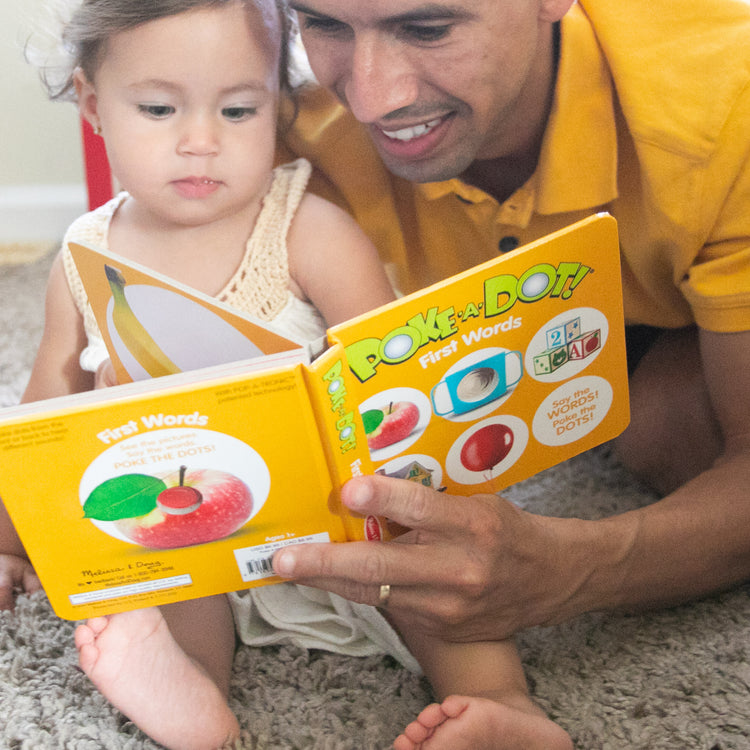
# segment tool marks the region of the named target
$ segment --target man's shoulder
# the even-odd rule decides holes
[[[607,0],[578,0],[591,23],[610,70],[616,92],[632,133],[636,139],[699,156],[710,154],[719,142],[725,123],[737,111],[750,118],[750,3],[745,0],[682,0],[678,4],[668,0],[630,0],[626,3],[612,3]]]
[[[292,125],[280,134],[277,150],[277,162],[303,157],[311,163],[314,169],[310,184],[311,191],[345,208],[352,208],[352,201],[362,200],[374,191],[389,191],[392,178],[380,159],[367,130],[330,92],[316,85],[308,85],[298,93],[296,104],[296,117]]]
[[[308,157],[307,150],[313,155],[318,151],[337,143],[339,147],[352,143],[361,148],[365,144],[371,149],[370,140],[365,129],[352,115],[328,90],[314,83],[310,83],[301,88],[295,95],[295,116],[292,125],[282,132],[281,140],[294,154]]]

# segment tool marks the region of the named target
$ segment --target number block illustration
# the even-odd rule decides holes
[[[568,344],[581,336],[581,321],[580,317],[575,317],[566,322],[549,329],[546,332],[547,350],[554,350],[561,346]]]

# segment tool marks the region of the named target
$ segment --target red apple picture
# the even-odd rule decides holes
[[[460,453],[460,460],[463,466],[470,471],[481,472],[490,470],[499,463],[509,454],[514,442],[514,435],[510,427],[503,424],[490,424],[481,428],[468,437]]]
[[[156,508],[143,515],[117,519],[115,523],[116,528],[127,538],[136,543],[149,548],[164,549],[200,544],[217,540],[232,534],[248,520],[253,506],[252,494],[244,482],[230,473],[213,469],[187,470],[181,467],[179,480],[172,476],[172,485],[167,479],[167,487],[161,491],[156,499]]]
[[[408,437],[418,424],[420,417],[419,408],[413,403],[408,401],[390,402],[383,408],[369,410],[362,415],[368,445],[371,451],[383,448],[394,444]]]

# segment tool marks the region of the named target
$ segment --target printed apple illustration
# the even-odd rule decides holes
[[[599,348],[600,344],[600,330],[598,329],[592,333],[586,340],[584,345],[585,353],[589,354]]]
[[[362,416],[368,445],[371,451],[389,446],[408,437],[418,424],[420,416],[418,407],[413,402],[402,401],[392,402],[383,408],[368,410]]]
[[[167,487],[161,490],[156,498],[156,507],[143,515],[114,520],[116,528],[131,541],[150,548],[163,549],[182,547],[214,541],[232,534],[246,522],[252,510],[252,494],[244,482],[230,473],[213,469],[199,469],[191,470],[181,467],[178,480],[174,475],[166,479]]]
[[[477,472],[489,471],[506,457],[513,446],[514,438],[512,430],[504,424],[490,424],[481,428],[469,436],[463,446],[460,453],[460,461],[466,469]]]

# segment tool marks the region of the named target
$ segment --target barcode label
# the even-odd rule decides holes
[[[252,582],[273,576],[272,561],[273,554],[278,550],[284,547],[296,544],[309,543],[326,543],[331,541],[328,531],[303,537],[293,537],[277,540],[257,546],[233,550],[236,559],[241,577],[244,582]]]
[[[252,576],[257,576],[261,577],[273,574],[272,561],[271,557],[255,560],[251,560],[246,562],[248,573]]]

